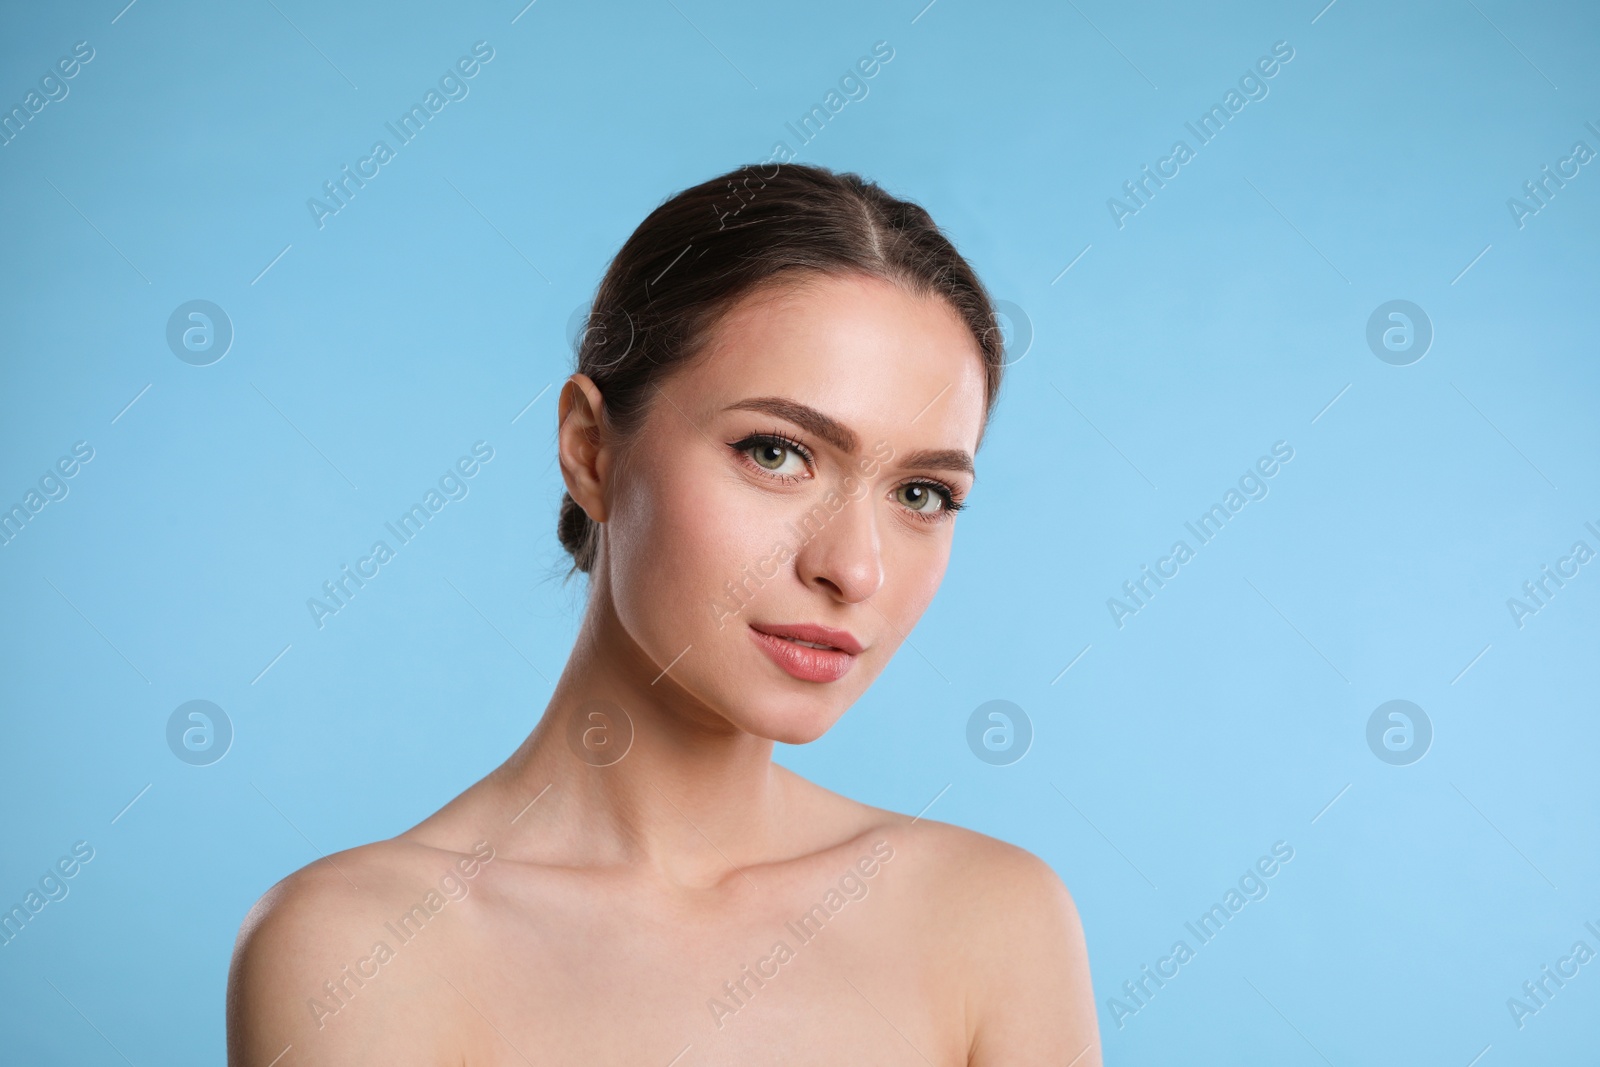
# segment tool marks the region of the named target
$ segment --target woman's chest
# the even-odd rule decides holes
[[[656,909],[632,900],[593,898],[576,908],[557,902],[498,922],[463,956],[449,960],[466,976],[455,996],[469,1002],[456,1016],[471,1037],[468,1064],[635,1063],[677,1067],[718,1064],[965,1064],[967,1035],[959,973],[942,962],[937,925],[916,912],[908,895],[881,885],[849,892],[771,884],[714,909]]]

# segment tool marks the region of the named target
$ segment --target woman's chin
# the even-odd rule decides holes
[[[811,707],[769,706],[752,715],[748,713],[739,725],[747,732],[767,740],[792,745],[803,745],[815,741],[828,731],[842,715],[842,710],[820,705]]]

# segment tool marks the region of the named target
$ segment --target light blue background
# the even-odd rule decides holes
[[[1591,563],[1519,629],[1505,602],[1600,523],[1596,350],[1600,164],[1589,164],[1519,229],[1505,202],[1600,123],[1593,5],[1475,0],[1210,5],[895,1],[772,6],[685,0],[585,6],[557,0],[347,9],[290,0],[220,5],[98,2],[0,11],[0,104],[10,109],[77,40],[96,55],[1,154],[0,505],[10,507],[79,439],[96,455],[0,555],[4,719],[0,904],[9,907],[79,838],[97,855],[0,955],[0,1059],[26,1064],[217,1063],[223,1058],[223,990],[234,931],[260,891],[318,855],[394,834],[426,816],[500,761],[535,724],[575,632],[582,586],[559,583],[552,401],[571,360],[566,327],[631,229],[668,194],[789,144],[801,160],[859,172],[928,207],[999,297],[1024,308],[1034,341],[1010,371],[944,588],[887,673],[827,737],[778,758],[850,797],[980,829],[1038,852],[1064,877],[1084,917],[1107,1063],[1560,1064],[1591,1056],[1600,1036],[1600,961],[1592,962],[1519,1031],[1505,1002],[1600,923],[1599,563]],[[321,631],[304,603],[480,439],[495,459]],[[496,51],[469,87],[320,231],[305,204],[480,39]],[[1139,614],[1117,628],[1105,603],[1280,439],[1295,457]],[[1108,1003],[1279,839],[1296,850],[1269,888],[1120,1029]],[[1278,40],[1295,58],[1121,230],[1105,201],[1156,160]],[[197,297],[223,306],[237,333],[227,357],[206,368],[180,362],[164,341],[168,315]],[[167,750],[167,716],[197,697],[223,706],[237,733],[221,762],[193,768]],[[1368,314],[1397,297],[1423,306],[1437,334],[1421,362],[1391,367],[1366,347]],[[1020,763],[990,767],[966,748],[968,714],[1000,697],[1024,707],[1036,736]],[[1365,743],[1367,716],[1395,697],[1425,708],[1436,735],[1420,763],[1383,764]],[[807,146],[786,130],[882,39],[895,57]]]

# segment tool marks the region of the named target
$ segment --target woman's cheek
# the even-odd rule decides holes
[[[711,471],[700,478],[681,468],[676,472],[653,472],[640,479],[640,493],[616,513],[629,515],[626,581],[630,589],[616,591],[623,609],[636,624],[658,640],[688,642],[687,634],[703,630],[714,619],[713,604],[726,596],[725,584],[738,579],[743,565],[757,558],[757,530],[738,509],[744,494]]]
[[[630,480],[612,503],[612,519],[607,525],[608,566],[613,600],[623,625],[652,656],[662,655],[658,640],[672,628],[670,613],[676,610],[672,590],[681,569],[688,566],[692,557],[683,556],[684,551],[694,552],[693,545],[684,543],[670,490],[660,485],[651,472],[644,472]]]
[[[927,538],[928,543],[910,547],[886,566],[888,580],[896,583],[901,591],[896,598],[899,632],[910,632],[930,604],[942,582],[949,559],[950,538],[941,539]]]
[[[695,494],[685,494],[685,499],[673,509],[672,520],[675,549],[662,557],[674,560],[677,582],[672,591],[678,612],[691,613],[696,623],[711,618],[707,605],[724,594],[724,584],[738,577],[741,565],[749,559],[745,538],[751,537],[748,526],[741,522],[728,489],[721,486],[702,487]]]

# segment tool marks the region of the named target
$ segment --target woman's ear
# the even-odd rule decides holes
[[[607,521],[605,484],[612,466],[612,457],[603,435],[604,401],[595,383],[585,374],[575,373],[567,380],[558,398],[558,452],[561,469],[568,493],[590,518],[598,523]]]

